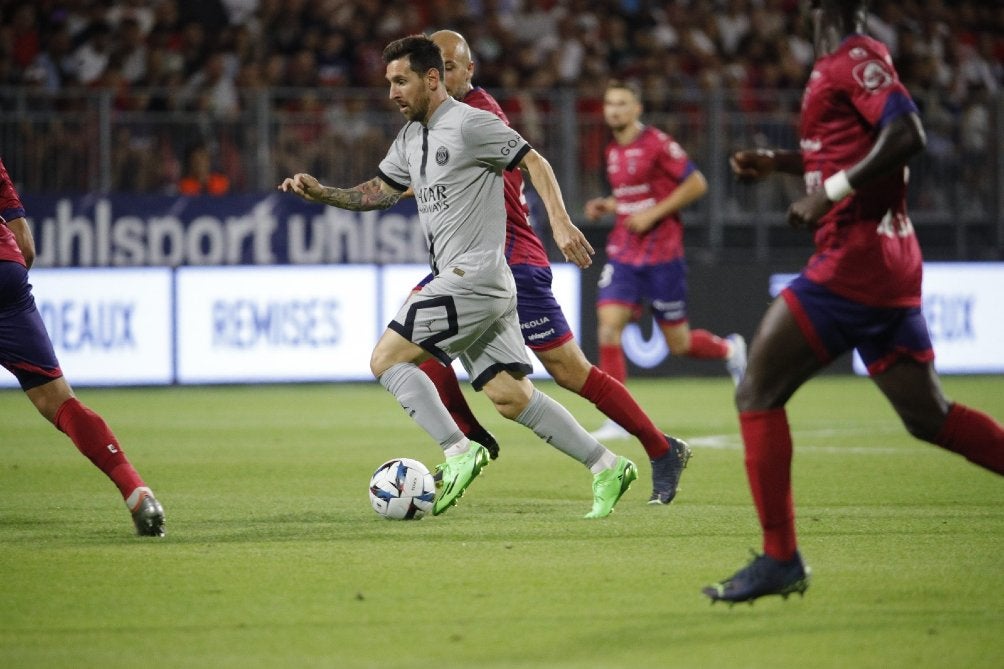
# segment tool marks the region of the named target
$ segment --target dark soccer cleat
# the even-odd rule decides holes
[[[150,491],[145,488],[140,490],[140,500],[131,510],[131,514],[138,535],[162,537],[165,535],[165,516],[163,508]]]
[[[811,570],[802,560],[797,550],[791,559],[783,562],[763,554],[759,555],[754,554],[754,560],[727,579],[703,588],[702,592],[710,598],[711,602],[724,601],[732,604],[739,602],[752,601],[760,597],[771,595],[779,595],[786,600],[793,592],[803,596],[809,584]]]
[[[670,447],[669,451],[661,457],[651,461],[652,471],[653,491],[648,504],[654,504],[667,505],[674,499],[677,493],[679,480],[692,454],[690,447],[682,440],[664,435]]]
[[[498,459],[500,447],[497,441],[492,434],[482,427],[481,429],[466,435],[468,439],[477,443],[484,447],[492,460]]]

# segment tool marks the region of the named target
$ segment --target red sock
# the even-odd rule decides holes
[[[114,482],[125,499],[138,487],[145,486],[143,480],[133,468],[107,424],[101,417],[76,399],[71,397],[62,404],[56,413],[54,422],[57,428],[68,435],[79,451]]]
[[[1004,428],[988,415],[957,403],[951,407],[941,431],[935,439],[935,443],[946,449],[964,456],[968,460],[993,472],[1004,475]]]
[[[729,343],[723,339],[706,330],[701,329],[691,330],[691,343],[687,356],[692,358],[701,359],[723,360],[727,358],[729,353]]]
[[[792,440],[785,409],[780,408],[761,411],[747,411],[739,413],[740,427],[745,449],[745,463],[750,487],[763,532],[764,552],[775,559],[789,560],[797,549],[791,483]]]
[[[620,345],[599,345],[599,368],[619,382],[623,384],[627,377],[626,362]]]
[[[669,449],[668,444],[663,434],[652,422],[637,403],[623,384],[612,376],[597,367],[593,366],[579,394],[597,406],[600,411],[623,427],[640,440],[650,460],[663,456]]]
[[[442,401],[464,435],[469,437],[485,430],[474,415],[462,392],[455,372],[451,366],[444,365],[437,360],[431,358],[421,364],[420,368],[433,382],[436,387]]]

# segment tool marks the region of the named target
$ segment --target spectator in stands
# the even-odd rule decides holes
[[[414,3],[403,8],[388,0],[313,3],[306,0],[134,0],[55,3],[21,0],[0,5],[0,85],[28,85],[49,93],[97,84],[138,100],[115,103],[120,108],[141,111],[198,111],[184,103],[184,84],[209,80],[220,82],[212,94],[197,98],[214,109],[234,106],[233,81],[239,78],[238,103],[245,112],[248,91],[304,85],[348,89],[385,86],[381,52],[386,40],[433,25],[451,25],[467,32],[481,66],[479,80],[487,88],[525,93],[524,100],[500,99],[500,105],[525,105],[540,91],[562,87],[575,92],[594,81],[614,77],[643,84],[652,112],[703,109],[706,99],[726,86],[741,92],[751,112],[768,113],[783,98],[760,94],[771,85],[800,88],[811,72],[813,53],[793,0],[728,0],[586,3],[563,0],[506,0],[481,3],[484,16],[473,18],[470,2]],[[955,95],[949,103],[954,127],[960,126],[971,84],[981,84],[989,97],[998,95],[1004,81],[1004,20],[997,3],[873,0],[868,30],[889,42],[898,71],[916,100]],[[212,52],[223,54],[222,80],[213,72],[220,67]],[[290,97],[272,98],[277,109]],[[51,102],[64,111],[66,98]],[[34,109],[48,108],[44,99]]]
[[[96,81],[103,73],[108,63],[112,49],[112,31],[108,23],[100,22],[91,25],[86,31],[86,39],[73,53],[72,66],[77,82],[86,85]]]
[[[189,147],[186,153],[184,173],[178,183],[178,193],[189,196],[204,195],[218,196],[228,194],[230,187],[230,180],[225,174],[211,170],[211,158],[208,146],[203,142],[198,142]]]

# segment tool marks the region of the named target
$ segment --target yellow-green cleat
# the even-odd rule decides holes
[[[594,502],[591,512],[586,514],[585,518],[601,518],[610,514],[618,500],[629,488],[632,482],[636,480],[638,476],[636,466],[630,460],[620,455],[614,468],[600,472],[594,476],[593,485]]]
[[[482,446],[472,442],[470,448],[467,452],[447,458],[445,463],[438,465],[434,476],[442,487],[435,501],[433,509],[433,515],[440,515],[454,505],[474,479],[489,462],[489,452]]]

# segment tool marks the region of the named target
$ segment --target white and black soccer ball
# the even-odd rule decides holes
[[[434,477],[425,465],[416,460],[408,458],[394,458],[384,463],[377,468],[370,481],[369,495],[372,506],[378,514],[388,519],[401,520],[418,520],[433,508],[436,491]]]

